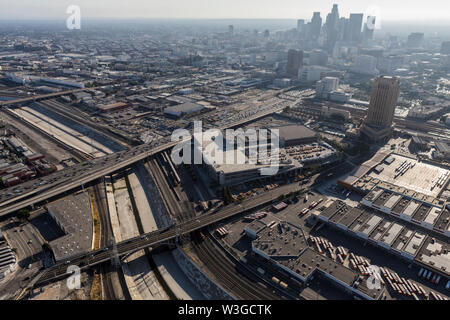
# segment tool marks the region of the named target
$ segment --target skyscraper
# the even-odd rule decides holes
[[[310,25],[309,36],[309,38],[313,40],[317,40],[319,37],[321,32],[322,24],[322,19],[320,16],[320,12],[314,12],[313,15]]]
[[[297,22],[297,30],[298,32],[302,32],[304,31],[305,21],[304,19],[298,19]]]
[[[424,38],[424,33],[414,32],[416,33],[412,33],[408,36],[407,43],[407,47],[414,48],[418,48],[422,46]]]
[[[334,3],[331,13],[327,15],[326,24],[326,32],[327,46],[329,50],[333,49],[338,37],[339,14],[338,9],[338,5]]]
[[[366,22],[364,26],[364,41],[368,41],[373,39],[373,36],[375,27],[376,17],[374,16],[368,16]]]
[[[359,42],[361,39],[361,34],[363,19],[363,14],[350,14],[349,23],[349,25],[350,41]]]
[[[440,53],[443,54],[450,54],[450,41],[444,41],[443,43],[442,41]]]
[[[228,33],[231,35],[235,34],[234,33],[234,26],[233,25],[229,25],[228,29]]]
[[[361,129],[361,132],[372,141],[377,141],[382,140],[390,135],[392,131],[392,123],[397,102],[399,95],[400,80],[395,77],[382,76],[375,79],[374,82],[371,93],[370,102],[367,116]]]
[[[301,51],[290,49],[288,52],[288,59],[287,64],[286,71],[289,76],[296,77],[298,76],[299,69],[302,67],[303,63],[303,51]]]
[[[327,66],[328,62],[328,55],[325,51],[317,49],[309,53],[309,65],[316,65],[323,66]]]

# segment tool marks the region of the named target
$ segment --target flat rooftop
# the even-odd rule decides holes
[[[301,251],[308,247],[307,241],[304,236],[303,231],[299,228],[287,222],[282,221],[275,223],[271,226],[269,225],[258,233],[258,238],[252,242],[252,246],[272,258],[294,257],[298,257]]]
[[[320,213],[320,216],[327,218],[325,219],[330,219],[336,213],[339,208],[343,207],[347,207],[347,206],[344,202],[340,201],[329,201],[325,204],[326,208]]]
[[[360,227],[357,230],[355,227],[354,231],[359,232],[369,237],[369,236],[376,228],[381,222],[383,219],[383,218],[377,215],[371,215],[368,220],[362,223]]]
[[[345,211],[343,215],[337,222],[337,224],[339,224],[348,228],[351,228],[351,225],[361,216],[362,212],[362,211],[356,208],[349,207],[346,212]],[[330,221],[334,222],[332,218]]]
[[[443,232],[450,231],[450,211],[449,209],[444,207],[444,209],[442,213],[439,216],[434,226],[437,229]]]
[[[376,242],[378,242],[382,237],[387,230],[392,226],[393,222],[393,221],[388,220],[384,219],[375,229],[372,233],[369,238]]]
[[[90,199],[88,192],[84,192],[76,195],[71,195],[62,199],[47,205],[47,211],[62,229],[66,235],[49,242],[52,248],[56,260],[59,261],[80,253],[86,252],[92,248],[93,228],[93,223]]]
[[[414,231],[413,231],[406,227],[404,227],[395,240],[391,246],[394,249],[398,251],[402,251],[406,246],[406,245],[414,235]]]
[[[317,137],[317,133],[310,129],[302,125],[287,125],[289,126],[278,127],[279,133],[280,139],[284,139],[286,141],[284,142],[294,141],[298,139],[312,138]]]
[[[435,269],[444,274],[448,277],[450,274],[450,244],[434,238],[428,237],[425,242],[418,254],[416,258],[416,261],[429,267]]]
[[[403,251],[414,257],[418,252],[425,240],[427,236],[425,234],[416,231],[412,237],[411,236],[410,240],[404,248]]]
[[[394,242],[397,237],[403,229],[404,228],[403,225],[400,224],[396,222],[394,222],[390,227],[383,235],[381,238],[381,241],[390,247]]]
[[[279,262],[284,266],[298,274],[305,279],[309,278],[311,274],[317,270],[334,278],[344,283],[348,286],[352,286],[355,281],[358,277],[358,273],[327,257],[318,253],[310,248],[306,248],[297,259],[295,259]]]
[[[383,164],[384,170],[378,173],[372,170],[368,173],[369,176],[392,184],[401,187],[421,193],[428,196],[437,197],[446,183],[437,185],[438,181],[450,174],[449,170],[429,164],[397,154],[393,154],[394,161],[389,164],[385,161]],[[399,174],[399,169],[403,167],[409,167],[403,174]]]

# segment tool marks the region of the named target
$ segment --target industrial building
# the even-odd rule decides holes
[[[326,208],[322,212],[316,211],[315,214],[319,220],[341,231],[387,251],[408,261],[411,261],[428,268],[445,277],[450,277],[450,255],[448,251],[448,241],[438,240],[433,233],[425,230],[419,226],[413,229],[407,224],[396,219],[392,219],[375,210],[368,208],[354,208],[341,201],[330,201],[325,204]],[[434,244],[435,250],[429,246],[430,243]]]
[[[436,151],[433,153],[433,157],[439,159],[450,161],[450,142],[446,141],[436,141],[435,144]]]
[[[180,117],[184,114],[189,114],[203,110],[205,108],[203,105],[195,103],[183,103],[177,105],[168,107],[164,109],[164,113],[167,115],[179,118]]]
[[[280,147],[285,147],[304,144],[312,143],[317,141],[319,136],[316,132],[304,126],[300,125],[290,125],[286,126],[277,128],[275,128],[279,130]]]
[[[338,181],[338,184],[348,189],[355,191],[364,196],[365,196],[377,187],[433,204],[436,206],[443,206],[439,198],[443,193],[450,182],[450,170],[425,162],[420,161],[414,158],[392,153],[387,150],[382,150],[376,154],[373,158],[365,162],[348,175]]]
[[[78,194],[70,196],[47,205],[47,211],[50,216],[56,223],[62,231],[64,235],[49,242],[56,262],[62,261],[78,254],[86,252],[92,249],[93,241],[93,221],[89,193],[83,192]]]
[[[347,292],[357,296],[362,299],[375,300],[379,299],[383,296],[385,288],[382,286],[378,289],[369,289],[366,285],[366,281],[355,271],[312,249],[305,236],[302,229],[290,223],[283,221],[277,222],[273,221],[265,225],[261,220],[252,224],[258,228],[246,228],[245,233],[254,239],[252,242],[252,251],[264,259],[280,268],[280,272],[288,275],[293,279],[301,283],[308,283],[318,272],[338,287]]]
[[[255,151],[246,145],[244,149],[236,149],[226,150],[226,143],[223,143],[222,150],[216,141],[197,141],[197,146],[201,147],[201,152],[205,161],[205,169],[211,179],[221,185],[233,185],[252,180],[266,178],[294,177],[306,169],[316,165],[325,165],[341,160],[336,150],[329,145],[323,142],[312,142],[317,140],[317,134],[313,131],[303,126],[288,126],[279,128],[280,148],[277,154],[272,152],[270,145],[270,138],[267,145],[267,155],[260,152],[262,146],[258,145]],[[276,172],[268,176],[263,175],[263,169],[267,169],[272,166],[277,168]],[[209,146],[212,143],[217,145],[213,147]],[[238,159],[245,160],[241,164]],[[216,155],[216,150],[221,153]],[[193,138],[197,140],[198,136]],[[233,161],[229,163],[231,158]]]

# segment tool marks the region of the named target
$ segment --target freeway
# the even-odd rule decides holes
[[[0,195],[0,216],[2,216],[31,205],[38,203],[67,191],[77,188],[102,177],[127,167],[135,163],[166,150],[174,146],[179,142],[163,141],[168,139],[163,139],[154,144],[144,144],[91,160],[83,162],[41,178],[28,181],[16,186],[1,190]],[[222,125],[220,129],[233,128],[266,116],[275,112],[281,111],[286,105],[282,105],[266,109],[235,121]]]
[[[4,101],[0,101],[0,107],[7,106],[11,106],[15,104],[37,101],[54,98],[57,97],[83,91],[89,90],[93,90],[104,87],[105,85],[103,86],[84,88],[74,89],[47,94],[40,95],[36,95],[29,97],[12,100]]]
[[[118,243],[113,246],[109,246],[77,256],[68,261],[59,263],[50,268],[44,270],[37,283],[38,284],[46,282],[67,275],[67,269],[68,265],[78,265],[82,270],[110,260],[113,258],[112,252],[117,252],[117,256],[125,256],[145,248],[155,247],[177,238],[182,235],[188,234],[220,221],[245,212],[271,203],[277,199],[279,195],[294,191],[292,185],[287,185],[269,192],[267,192],[242,202],[229,205],[215,212],[198,217],[189,219],[172,226],[147,233]]]

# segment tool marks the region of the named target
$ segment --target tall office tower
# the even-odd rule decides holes
[[[414,48],[418,48],[422,46],[424,38],[424,33],[420,33],[416,32],[417,33],[412,33],[408,36],[407,43],[407,47]]]
[[[326,34],[327,46],[329,50],[333,49],[338,37],[338,26],[339,20],[338,5],[334,3],[331,13],[327,15],[326,22]]]
[[[350,26],[350,21],[344,17],[343,17],[339,19],[338,26],[338,41],[344,40],[345,41],[349,41],[351,36],[349,28]]]
[[[309,53],[309,65],[316,65],[323,66],[327,66],[328,62],[328,55],[325,51],[317,49]]]
[[[443,43],[442,41],[440,53],[443,54],[450,54],[450,41],[444,41]]]
[[[322,24],[322,19],[320,16],[320,12],[314,12],[313,15],[312,19],[310,23],[309,38],[313,40],[317,40],[319,37],[321,32]]]
[[[289,76],[296,77],[298,76],[299,69],[303,66],[303,51],[290,49],[288,52],[288,60],[287,64],[286,71]]]
[[[372,141],[380,141],[391,135],[392,130],[392,123],[397,102],[399,95],[400,80],[396,77],[382,76],[375,79],[372,89],[368,113],[361,129],[361,132]]]
[[[368,16],[366,22],[364,26],[364,41],[372,40],[375,28],[376,17],[374,16]]]
[[[303,19],[298,19],[297,22],[297,31],[300,33],[304,32],[305,26],[305,20]]]
[[[234,33],[234,26],[233,25],[229,25],[228,29],[228,33],[231,35],[235,34]]]
[[[350,14],[349,23],[349,25],[350,41],[359,42],[360,42],[361,38],[361,34],[363,19],[363,14]]]

